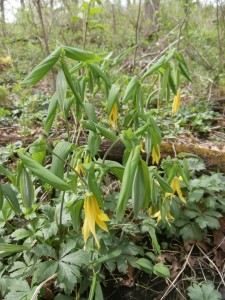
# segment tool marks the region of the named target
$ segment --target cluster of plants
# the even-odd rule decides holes
[[[157,235],[164,232],[169,236],[181,237],[185,240],[201,240],[205,238],[209,230],[219,228],[218,219],[224,211],[223,197],[224,189],[224,178],[222,174],[199,175],[199,171],[204,170],[204,164],[195,157],[179,156],[174,158],[160,159],[161,132],[151,104],[157,93],[158,105],[165,103],[171,106],[171,118],[177,114],[180,103],[180,84],[182,80],[191,81],[184,57],[174,49],[167,52],[153,65],[144,72],[134,76],[118,76],[115,70],[121,62],[134,48],[130,48],[115,58],[110,55],[94,53],[67,46],[60,46],[38,65],[33,70],[23,81],[23,85],[36,84],[53,68],[57,70],[56,90],[50,100],[44,126],[45,136],[41,136],[27,147],[10,149],[17,166],[10,168],[7,164],[6,158],[0,166],[1,177],[0,194],[0,258],[0,290],[4,299],[28,300],[55,296],[55,299],[104,299],[102,288],[106,283],[105,279],[115,273],[126,275],[129,268],[165,278],[170,277],[170,269],[165,263],[159,262],[158,257],[162,256],[161,247]],[[64,119],[66,138],[50,143],[46,137],[51,133],[52,126],[58,116]],[[121,163],[107,159],[110,151],[120,143],[124,144],[124,151]],[[107,140],[111,142],[107,151],[100,157],[101,144]],[[80,145],[80,137],[86,137],[86,142]],[[71,121],[74,125],[71,133]]]

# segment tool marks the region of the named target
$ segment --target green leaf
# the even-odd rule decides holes
[[[40,164],[33,160],[29,157],[28,156],[21,153],[18,153],[20,158],[25,166],[40,179],[45,183],[47,183],[57,189],[64,191],[70,190],[70,186],[64,181],[55,175],[50,171],[42,166]]]
[[[213,229],[218,229],[220,228],[220,224],[217,218],[207,215],[203,215],[198,217],[195,219],[195,221],[199,226],[202,230],[203,229],[207,227],[209,227]]]
[[[151,75],[156,71],[157,71],[161,68],[162,68],[165,63],[166,59],[165,60],[165,56],[162,56],[158,61],[157,63],[156,63],[148,69],[142,77],[141,80],[142,81],[147,77]]]
[[[113,259],[120,256],[122,252],[121,249],[117,249],[110,252],[110,253],[94,261],[93,264],[95,266],[99,264],[103,263],[111,259]]]
[[[103,294],[101,286],[99,282],[97,282],[95,290],[95,300],[104,300]]]
[[[16,212],[14,213],[20,214],[20,209],[19,202],[17,198],[17,193],[13,190],[9,184],[4,184],[0,187],[2,187],[2,190],[4,195],[14,211]]]
[[[27,300],[26,296],[31,292],[30,287],[27,281],[19,278],[15,281],[15,279],[9,287],[10,292],[6,295],[4,299],[7,300]]]
[[[153,269],[153,264],[148,259],[144,258],[141,258],[136,261],[136,262],[141,268],[144,272],[148,273],[152,273]]]
[[[109,115],[111,112],[114,104],[118,97],[120,89],[120,86],[116,84],[113,84],[110,90],[109,91],[108,99],[107,108],[107,114]]]
[[[97,65],[93,63],[90,63],[88,64],[92,72],[93,73],[94,73],[104,81],[107,86],[111,86],[111,82],[109,78]]]
[[[3,197],[3,193],[1,185],[0,186],[0,212],[2,209],[4,201]]]
[[[32,248],[31,252],[37,255],[37,256],[50,257],[54,259],[57,259],[57,256],[55,250],[50,246],[46,244],[42,244],[38,245],[33,248]]]
[[[58,265],[59,263],[55,261],[44,261],[46,262],[41,262],[37,264],[35,274],[34,272],[33,281],[34,283],[38,283],[42,282],[56,273],[58,269]]]
[[[97,117],[95,112],[95,108],[93,104],[85,102],[84,104],[83,102],[83,106],[86,114],[89,120],[90,121],[96,123],[97,123]]]
[[[30,249],[32,245],[17,245],[4,243],[0,243],[0,252],[7,252],[12,253],[25,251],[30,250]]]
[[[79,269],[75,266],[71,266],[65,263],[61,262],[59,262],[58,277],[58,281],[64,289],[65,290],[70,294],[71,294],[74,289],[75,285],[77,282],[77,278],[81,277],[80,276],[80,274]]]
[[[67,84],[66,79],[64,73],[62,69],[61,68],[58,72],[58,74],[56,80],[56,97],[57,97],[61,112],[65,113],[64,112],[65,100],[66,100]]]
[[[47,146],[45,138],[42,136],[41,135],[38,139],[33,142],[29,148],[29,153],[31,153],[31,155],[32,159],[33,159],[39,163],[43,165],[44,163],[46,154]]]
[[[132,150],[130,154],[124,171],[121,189],[120,192],[116,210],[116,215],[117,221],[121,220],[125,212],[128,200],[131,195],[132,189],[133,180],[134,176],[138,163],[140,159],[140,145],[138,145]]]
[[[142,169],[141,161],[139,161],[139,163],[134,175],[132,190],[132,202],[135,216],[136,215],[137,215],[140,210],[141,209],[143,208],[146,192],[145,186],[144,175]]]
[[[122,181],[124,170],[124,166],[119,163],[115,161],[107,160],[105,160],[104,163],[104,167],[106,167],[107,171],[115,175],[118,179]],[[99,159],[98,162],[102,163],[102,160]]]
[[[67,159],[68,155],[70,152],[73,145],[73,144],[69,142],[61,141],[55,147],[53,151],[53,155],[51,168],[51,172],[55,175],[61,179],[63,179],[64,175],[64,165],[65,165],[64,161]],[[54,155],[55,154],[57,155]]]
[[[100,136],[92,131],[89,131],[88,140],[88,150],[89,150],[92,157],[95,157],[98,152],[100,144],[101,144],[101,140]]]
[[[188,297],[189,296],[191,300],[221,300],[222,298],[222,296],[220,292],[215,289],[213,283],[210,281],[206,281],[206,282],[201,285],[201,286],[195,283],[187,289],[188,293]]]
[[[92,279],[92,281],[91,288],[89,293],[88,300],[93,300],[95,293],[96,286],[97,282],[97,273],[95,273]]]
[[[160,176],[156,170],[152,169],[152,172],[157,180],[159,184],[163,191],[163,192],[168,193],[173,193],[173,190],[167,182]]]
[[[80,267],[83,265],[87,265],[89,262],[89,257],[88,253],[82,250],[78,250],[78,251],[69,254],[60,258],[60,261],[64,262],[68,264],[68,263]]]
[[[115,142],[117,139],[117,137],[112,130],[106,128],[98,124],[95,124],[96,127],[101,135],[105,137],[113,142]]]
[[[65,50],[65,55],[69,58],[74,59],[72,60],[82,61],[93,62],[97,62],[102,60],[102,58],[91,52],[82,50],[77,48],[67,46],[63,46],[64,52]]]
[[[30,74],[26,77],[22,83],[23,84],[35,84],[41,80],[48,71],[52,69],[52,68],[58,60],[61,54],[62,49],[59,47],[46,58],[38,65],[34,68]]]
[[[130,100],[132,98],[133,94],[135,91],[139,83],[138,84],[138,80],[136,76],[134,76],[129,83],[127,87],[122,101],[124,102],[122,103],[127,103],[129,99]]]
[[[80,219],[81,221],[81,213],[83,205],[84,200],[80,200],[78,201],[70,207],[69,206],[69,211],[71,215],[71,218],[74,230],[77,232],[80,230],[81,224]]]
[[[21,197],[25,208],[29,209],[32,207],[34,200],[34,187],[32,182],[31,177],[28,173],[25,168],[22,168],[19,181]]]
[[[58,100],[56,94],[57,93],[55,93],[50,100],[50,103],[48,108],[47,119],[46,117],[44,128],[47,134],[49,134],[50,131],[55,117],[58,104]]]
[[[16,176],[9,170],[5,168],[1,165],[0,166],[0,173],[7,177],[9,179],[13,185],[16,185]]]
[[[29,230],[22,228],[18,228],[20,229],[16,229],[11,235],[11,236],[15,241],[19,241],[20,240],[28,237],[32,235],[32,232]]]
[[[113,60],[112,66],[114,66],[118,64],[131,52],[135,50],[138,46],[139,45],[133,45],[135,46],[131,47],[124,51],[118,56]]]
[[[202,189],[197,189],[195,190],[190,193],[189,192],[188,198],[188,202],[199,202],[202,198],[204,194],[204,190]]]
[[[168,267],[161,263],[158,263],[154,265],[153,269],[153,273],[158,276],[163,277],[165,278],[170,277],[170,269],[169,271]]]

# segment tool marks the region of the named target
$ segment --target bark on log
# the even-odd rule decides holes
[[[189,153],[194,154],[202,158],[208,170],[225,173],[225,152],[220,151],[212,150],[194,145],[175,144],[164,142],[160,148],[162,158],[166,158],[168,156],[174,157],[180,153]],[[11,135],[9,136],[0,136],[0,146],[5,146],[10,143],[14,143],[17,141],[21,141],[26,145],[31,143],[37,138],[33,137],[24,137],[22,138],[18,136]],[[107,157],[107,159],[116,161],[120,162],[122,161],[123,155],[125,148],[123,144],[119,142],[112,148]],[[112,143],[107,140],[103,140],[103,141],[100,147],[99,155],[102,159],[106,152],[112,144]],[[87,139],[83,138],[79,140],[79,145],[83,145],[86,144],[86,140]],[[49,141],[53,141],[54,139],[58,139],[58,137],[52,137]]]

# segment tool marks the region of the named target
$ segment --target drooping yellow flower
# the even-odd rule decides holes
[[[149,215],[152,215],[152,218],[157,218],[157,223],[159,223],[162,219],[162,215],[160,210],[153,215],[152,214],[152,207],[150,207],[148,211]],[[168,212],[165,218],[166,218],[167,222],[169,222],[169,218],[170,219],[174,220],[174,217]]]
[[[117,118],[118,112],[117,103],[115,102],[109,116],[109,123],[115,126],[117,126]]]
[[[180,106],[180,100],[181,98],[180,93],[178,90],[177,95],[174,96],[174,98],[172,108],[172,114],[173,116],[177,114],[175,113],[177,113]]]
[[[178,179],[178,177],[174,177],[170,185],[174,192],[172,193],[166,193],[165,195],[166,199],[167,197],[171,197],[171,200],[174,195],[176,191],[178,195],[181,200],[186,203],[186,201],[182,194],[182,190],[181,192],[179,180],[181,180],[180,176]]]
[[[86,174],[83,167],[83,165],[80,161],[80,164],[79,162],[75,169],[77,172],[79,174],[83,176],[87,175]]]
[[[160,158],[160,149],[159,145],[157,145],[158,149],[158,155],[154,147],[152,149],[152,162],[154,165],[155,161],[157,165],[158,165]]]
[[[105,223],[106,221],[110,221],[110,220],[106,214],[101,211],[99,207],[96,199],[92,193],[87,193],[84,202],[84,211],[85,217],[82,231],[84,238],[84,243],[86,244],[88,238],[91,232],[93,235],[96,243],[99,249],[100,246],[97,238],[95,226],[96,222],[98,226],[105,231],[108,232],[108,229]]]

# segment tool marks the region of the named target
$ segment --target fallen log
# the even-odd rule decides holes
[[[161,158],[165,158],[169,156],[174,157],[180,153],[187,153],[196,155],[202,158],[208,170],[213,171],[225,173],[225,151],[213,150],[207,148],[199,147],[198,145],[190,144],[184,144],[163,142],[160,148],[161,154]],[[14,135],[9,136],[0,136],[0,146],[5,146],[10,143],[14,143],[20,140],[23,144],[29,144],[33,142],[37,137],[31,137],[33,136],[26,137],[22,137]],[[123,155],[125,148],[122,142],[118,142],[110,151],[107,156],[107,159],[112,160],[119,162],[122,162]],[[101,159],[112,144],[109,140],[103,140],[99,151],[99,155]],[[85,145],[87,139],[83,138],[79,140],[79,145]],[[53,137],[48,140],[50,143],[54,140],[59,138]],[[143,159],[145,156],[143,153]]]

